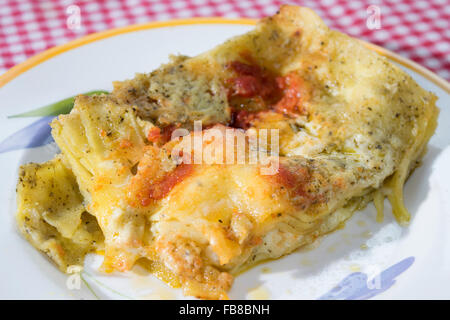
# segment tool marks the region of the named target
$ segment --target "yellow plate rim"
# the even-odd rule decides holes
[[[220,24],[256,25],[257,20],[244,18],[240,19],[232,19],[216,17],[210,18],[201,18],[179,19],[164,21],[151,22],[143,24],[137,24],[108,30],[88,35],[58,46],[53,47],[35,55],[23,62],[13,67],[0,76],[0,88],[28,70],[60,54],[81,46],[100,40],[126,33],[151,29],[180,26],[185,25]],[[450,94],[450,83],[436,74],[422,66],[391,51],[376,45],[360,40],[365,46],[415,72],[419,74],[439,87]]]

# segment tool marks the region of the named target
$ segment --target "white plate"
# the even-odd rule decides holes
[[[448,93],[448,83],[415,65],[384,52],[399,63],[420,85],[436,94],[441,111],[438,129],[430,142],[429,149],[422,166],[415,171],[405,186],[405,202],[413,216],[410,227],[403,228],[394,223],[388,203],[384,223],[375,223],[375,211],[372,205],[362,212],[357,212],[344,228],[326,237],[312,250],[301,250],[279,260],[260,265],[237,277],[230,293],[231,298],[309,299],[328,298],[352,299],[377,298],[395,299],[450,298],[450,165],[450,99]],[[9,138],[9,146],[17,148],[31,136],[45,140],[46,130],[45,120],[41,120],[43,136],[36,135],[37,129],[20,130],[35,122],[37,118],[22,118],[6,119],[9,115],[25,112],[76,94],[96,89],[112,90],[111,81],[132,78],[135,72],[148,72],[168,60],[168,55],[174,53],[194,55],[209,49],[231,37],[245,32],[252,28],[248,20],[232,21],[216,19],[176,21],[129,27],[88,37],[39,55],[11,70],[0,78],[0,123],[0,149],[6,147],[4,140],[16,133],[15,138]],[[0,201],[4,204],[0,220],[0,233],[1,275],[0,298],[40,299],[95,298],[92,291],[100,298],[124,299],[129,298],[182,298],[180,291],[169,288],[164,283],[136,268],[132,272],[105,276],[95,270],[101,260],[101,256],[89,256],[80,289],[68,289],[67,280],[76,286],[77,274],[71,278],[61,273],[40,253],[33,248],[19,235],[15,225],[15,188],[19,165],[31,161],[43,161],[51,158],[57,149],[52,143],[41,147],[16,149],[0,153],[1,180],[0,189]],[[87,290],[86,283],[92,288]]]

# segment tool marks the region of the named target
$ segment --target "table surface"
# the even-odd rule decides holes
[[[146,0],[0,0],[0,73],[4,72],[15,65],[40,52],[91,33],[138,23],[195,17],[259,18],[274,14],[282,3],[293,3],[311,8],[317,12],[330,27],[379,45],[417,62],[445,79],[450,81],[450,0],[368,0],[354,1],[332,0],[288,1],[266,0],[176,0],[172,1]]]

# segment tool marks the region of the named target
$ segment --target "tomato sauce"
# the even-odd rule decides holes
[[[264,100],[272,100],[279,92],[275,76],[269,72],[256,65],[252,65],[233,60],[227,67],[235,72],[236,76],[227,81],[230,86],[229,91],[229,96],[232,97],[237,96],[245,98],[260,97]]]
[[[302,112],[301,106],[303,89],[303,81],[294,71],[283,77],[277,76],[258,66],[237,61],[233,61],[226,66],[231,69],[236,76],[231,78],[226,81],[229,90],[228,95],[232,111],[232,118],[230,126],[238,128],[247,129],[251,126],[251,122],[257,117],[259,112],[270,109],[276,112],[290,115]],[[249,105],[248,99],[252,99],[251,103],[253,110],[245,110],[242,108]]]
[[[238,128],[246,130],[251,127],[251,124],[253,120],[257,118],[258,114],[259,113],[255,113],[249,112],[245,110],[233,110],[231,116],[231,121],[230,126],[234,128]]]
[[[289,168],[280,164],[278,173],[274,176],[277,182],[281,185],[285,187],[292,195],[299,196],[308,197],[309,194],[306,192],[305,188],[309,182],[311,178],[309,171],[306,167],[301,167],[293,169],[294,168]]]
[[[291,198],[297,198],[298,204],[303,208],[307,205],[324,202],[325,198],[324,194],[314,186],[314,180],[318,178],[313,176],[313,175],[308,168],[302,165],[286,165],[280,162],[278,172],[274,175],[269,177],[288,192]]]
[[[147,140],[150,142],[158,142],[161,138],[161,131],[158,127],[154,127],[150,129],[147,135]]]
[[[151,128],[147,134],[147,140],[150,142],[157,142],[162,144],[166,143],[171,140],[173,131],[180,127],[180,124],[174,124],[176,125],[171,125],[164,127],[161,129],[157,127],[155,127]]]
[[[187,177],[193,172],[193,166],[190,164],[185,164],[183,163],[178,166],[172,171],[167,174],[161,179],[157,182],[152,184],[149,189],[148,198],[154,200],[159,200],[163,198],[168,195],[168,194],[176,185],[182,181]]]
[[[140,205],[144,207],[149,205],[154,201],[162,199],[167,196],[174,187],[181,182],[190,175],[192,174],[193,170],[193,165],[189,164],[181,164],[172,171],[159,178],[157,181],[147,181],[142,185],[140,186],[140,190],[135,195],[138,199]]]
[[[276,112],[287,114],[295,113],[302,110],[297,109],[300,107],[301,103],[302,96],[300,90],[303,86],[302,80],[297,74],[292,72],[284,77],[278,77],[277,82],[278,86],[283,92],[282,98],[278,101],[274,108]]]

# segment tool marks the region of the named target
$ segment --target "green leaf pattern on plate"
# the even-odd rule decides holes
[[[74,104],[75,96],[65,99],[45,106],[31,111],[15,115],[10,116],[7,118],[31,117],[55,116],[62,114],[68,114],[72,109]],[[85,95],[106,94],[110,93],[103,90],[96,90],[94,91],[90,91],[82,94]]]

